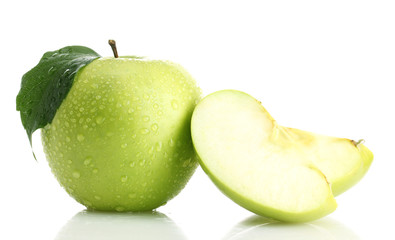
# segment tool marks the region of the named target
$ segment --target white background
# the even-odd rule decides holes
[[[395,77],[395,1],[334,0],[330,1],[311,0],[273,1],[124,1],[14,1],[2,1],[0,8],[1,85],[0,89],[1,121],[0,201],[1,211],[0,239],[168,239],[253,239],[395,239],[394,226],[395,219],[394,172],[395,97],[393,84]],[[255,216],[225,197],[211,182],[200,168],[180,195],[158,210],[164,214],[157,218],[140,216],[76,214],[85,209],[65,193],[51,173],[41,149],[39,131],[34,135],[34,148],[39,161],[34,161],[28,141],[15,108],[15,98],[19,90],[21,76],[38,62],[44,52],[70,45],[83,45],[92,48],[103,56],[112,56],[107,42],[109,38],[117,39],[119,55],[139,55],[171,60],[180,63],[193,75],[206,95],[217,90],[232,88],[248,92],[259,100],[280,124],[324,134],[355,139],[363,138],[376,157],[366,177],[353,188],[337,198],[338,208],[334,213],[318,221],[305,224],[268,224],[260,218],[246,219]]]

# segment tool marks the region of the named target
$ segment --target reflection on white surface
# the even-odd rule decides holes
[[[298,240],[359,240],[360,238],[351,230],[341,223],[330,218],[326,218],[309,223],[284,223],[257,216],[253,216],[243,221],[236,225],[224,239],[225,240],[251,240],[256,239],[279,240],[289,239]]]
[[[89,240],[93,239],[98,240],[109,240],[133,239],[150,240],[156,239],[171,240],[185,240],[186,237],[173,221],[163,214],[158,212],[136,213],[114,213],[100,212],[82,211],[77,214],[60,230],[55,239],[56,240]]]

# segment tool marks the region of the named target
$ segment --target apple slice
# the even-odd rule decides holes
[[[337,205],[332,192],[331,185],[335,186],[335,195],[354,185],[364,174],[370,165],[373,156],[369,150],[360,143],[344,139],[323,136],[280,126],[275,121],[256,99],[245,93],[233,90],[224,90],[212,94],[204,98],[195,109],[192,118],[191,129],[193,142],[200,159],[201,166],[221,191],[238,204],[255,213],[283,221],[300,222],[315,220],[328,214],[335,210]]]

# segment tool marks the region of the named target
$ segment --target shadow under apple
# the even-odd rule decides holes
[[[103,239],[107,240],[110,239],[114,240],[127,239],[155,240],[159,239],[164,240],[186,240],[186,237],[178,226],[169,218],[164,214],[157,211],[136,213],[126,213],[98,212],[85,210],[78,213],[72,218],[67,223],[58,233],[54,240],[88,240],[92,239],[99,240]]]
[[[299,240],[345,240],[343,239],[352,240],[359,240],[360,238],[350,229],[343,224],[333,219],[327,217],[319,220],[307,223],[286,223],[258,216],[252,216],[239,223],[231,229],[231,230],[222,240],[244,240],[257,239],[280,240],[288,239]]]

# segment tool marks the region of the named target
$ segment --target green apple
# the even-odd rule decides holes
[[[51,170],[59,182],[72,197],[89,208],[98,210],[135,211],[151,210],[163,205],[181,191],[194,172],[198,164],[194,151],[190,134],[190,119],[195,106],[200,99],[200,90],[191,76],[179,65],[168,61],[152,60],[136,57],[93,57],[88,63],[76,71],[69,91],[56,110],[52,120],[44,125],[42,132],[43,147]],[[76,53],[76,46],[65,49],[45,54],[43,60]],[[75,59],[65,62],[74,64]],[[26,100],[20,97],[19,104]],[[21,115],[29,111],[21,111]],[[84,54],[83,59],[87,58]]]
[[[224,90],[212,94],[204,98],[196,107],[192,117],[191,128],[193,143],[200,159],[201,166],[213,181],[227,196],[240,205],[251,211],[261,215],[284,221],[299,222],[315,220],[334,211],[337,205],[334,196],[348,189],[362,178],[372,162],[373,155],[362,143],[342,138],[328,137],[290,128],[279,126],[275,121],[256,99],[245,93],[233,90]]]

